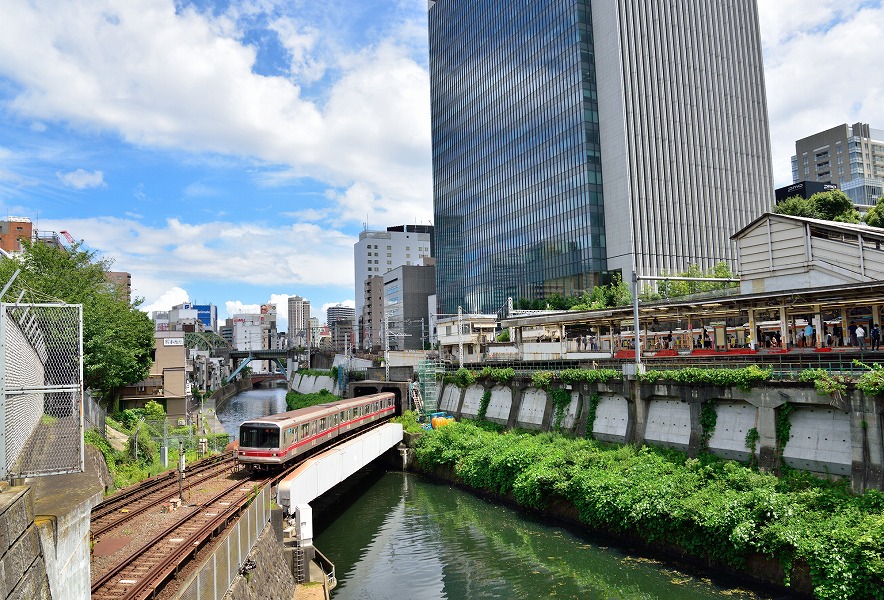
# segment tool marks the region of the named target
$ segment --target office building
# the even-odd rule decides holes
[[[809,181],[836,184],[857,205],[874,205],[884,193],[884,130],[875,129],[864,123],[856,123],[852,125],[843,124],[796,141],[796,154],[792,158],[792,182]]]
[[[218,326],[217,307],[212,304],[191,304],[191,307],[196,310],[198,319],[203,323],[204,330],[217,332]]]
[[[736,268],[737,252],[729,236],[770,207],[773,201],[767,114],[756,1],[708,0],[702,3],[637,0],[608,1],[568,0],[516,2],[436,0],[429,3],[435,242],[439,312],[497,313],[509,298],[532,299],[580,293],[618,273],[629,279],[634,268],[643,277],[686,270],[693,263],[706,270],[721,260]]]
[[[348,352],[354,348],[355,338],[355,325],[356,321],[354,308],[341,305],[336,305],[327,308],[327,320],[328,328],[331,334],[333,346],[335,351],[340,353],[344,353]]]
[[[288,341],[289,347],[307,347],[307,343],[308,329],[310,325],[310,301],[299,296],[290,296],[288,299]]]
[[[373,276],[378,277],[397,266],[417,264],[420,259],[434,255],[433,226],[427,225],[402,225],[389,227],[385,230],[366,230],[360,233],[359,240],[354,246],[354,258],[356,315],[362,315],[365,302],[364,285],[367,278]],[[368,329],[369,325],[365,324],[360,335],[360,347],[369,347],[371,334]]]
[[[403,265],[384,274],[383,281],[385,318],[388,329],[389,341],[389,350],[423,350],[428,338],[428,331],[430,326],[427,300],[435,292],[435,264],[415,266]]]
[[[384,277],[379,275],[367,277],[364,282],[363,289],[363,301],[362,311],[359,317],[359,330],[361,338],[359,348],[377,351],[383,347],[381,334],[383,321],[384,301],[383,293],[384,283]]]

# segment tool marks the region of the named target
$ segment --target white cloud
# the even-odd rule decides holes
[[[164,295],[175,289],[198,282],[223,282],[228,285],[259,285],[290,289],[305,285],[323,287],[352,287],[354,237],[307,223],[284,226],[238,223],[223,221],[195,224],[169,218],[162,227],[153,227],[134,219],[102,217],[61,221],[41,220],[41,227],[47,230],[70,230],[100,254],[114,259],[113,269],[132,273],[133,293],[146,299],[150,306],[169,304]],[[244,307],[257,311],[258,304],[238,305],[235,300],[226,303],[228,316]],[[289,296],[281,295],[267,299],[272,303],[283,302],[278,314],[285,310],[284,300]]]
[[[149,314],[155,311],[169,311],[173,306],[190,301],[189,296],[187,291],[179,287],[173,287],[163,292],[149,304],[138,307],[143,311]]]
[[[314,102],[302,96],[301,85],[316,80],[324,68],[313,50],[327,41],[311,28],[278,20],[273,26],[293,60],[291,78],[256,74],[256,47],[243,42],[230,15],[210,16],[187,6],[178,10],[173,0],[111,0],[101,3],[79,0],[64,3],[39,0],[5,5],[0,23],[0,75],[14,81],[17,92],[6,108],[18,116],[40,122],[60,122],[78,129],[109,131],[136,145],[257,158],[271,165],[288,165],[298,176],[315,178],[338,188],[366,187],[370,204],[357,214],[347,209],[344,216],[361,222],[367,210],[386,222],[401,213],[429,219],[432,201],[428,77],[425,67],[414,60],[409,38],[404,44],[382,43],[358,52],[331,56],[337,78]]]
[[[758,3],[765,56],[765,70],[775,186],[791,184],[791,157],[794,153],[796,140],[845,123],[865,122],[879,128],[884,127],[884,104],[880,100],[884,92],[884,62],[870,48],[884,36],[884,9],[879,2],[818,0],[809,11],[807,3],[801,0],[762,0]]]
[[[97,171],[89,172],[82,169],[78,169],[69,173],[56,172],[56,175],[63,185],[79,190],[93,188],[99,188],[106,187],[103,177],[103,171]]]
[[[314,316],[318,317],[322,323],[327,323],[327,311],[329,307],[338,306],[338,305],[353,308],[355,309],[355,300],[350,299],[337,302],[331,302],[323,304],[319,314]]]
[[[247,314],[258,314],[260,311],[260,304],[245,304],[238,300],[233,301],[225,301],[225,307],[226,313],[228,317],[233,317],[234,315]]]

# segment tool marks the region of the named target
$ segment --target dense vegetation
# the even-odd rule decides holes
[[[610,447],[590,440],[568,438],[557,434],[491,433],[469,423],[459,423],[424,433],[415,449],[419,465],[425,470],[451,470],[465,485],[510,497],[527,508],[544,509],[561,499],[575,507],[582,522],[613,533],[638,535],[647,541],[678,545],[694,556],[741,567],[749,555],[759,553],[780,561],[788,575],[793,562],[809,564],[816,598],[884,598],[884,495],[875,491],[853,497],[845,482],[828,482],[790,470],[781,478],[704,454],[698,459],[689,459],[682,453],[629,446]]]
[[[294,410],[336,401],[341,399],[340,397],[332,394],[326,389],[322,389],[319,393],[302,394],[298,392],[292,391],[287,392],[286,397],[286,403],[289,410]]]
[[[26,302],[63,302],[83,305],[84,387],[97,391],[104,397],[113,397],[125,386],[146,378],[149,373],[153,343],[154,327],[146,314],[137,308],[141,300],[128,304],[121,291],[111,284],[106,276],[112,261],[96,258],[94,253],[81,250],[77,244],[67,250],[46,244],[22,240],[23,251],[19,256],[0,258],[0,282],[5,284],[17,269],[21,271],[2,301],[13,301],[21,295]]]
[[[160,460],[160,447],[164,438],[169,446],[169,466],[176,465],[179,457],[179,441],[183,442],[186,463],[198,459],[198,438],[207,438],[210,452],[223,450],[229,439],[228,434],[196,434],[193,427],[168,427],[164,408],[156,401],[149,401],[144,408],[127,409],[107,418],[107,426],[129,436],[124,450],[115,450],[107,439],[94,430],[86,431],[84,437],[86,443],[95,447],[102,453],[112,476],[115,488],[125,487],[167,470]]]
[[[856,224],[862,222],[872,227],[884,228],[884,196],[878,199],[877,203],[873,206],[862,216],[854,207],[852,201],[840,190],[817,193],[806,199],[799,196],[789,198],[774,207],[773,212],[781,214]]]

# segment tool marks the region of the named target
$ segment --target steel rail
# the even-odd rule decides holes
[[[122,517],[92,529],[91,533],[93,540],[111,530],[123,525],[139,515],[155,507],[159,504],[178,495],[179,491],[173,488],[171,492],[168,487],[151,488],[142,495],[128,500],[130,504],[134,503],[135,507],[130,507]],[[199,475],[190,474],[189,485],[199,484],[212,479],[230,468],[222,462],[211,465],[203,466]],[[103,519],[117,514],[118,506],[112,509],[92,521]],[[178,481],[176,476],[173,481]]]
[[[238,501],[216,513],[207,513],[213,504],[241,490],[245,482],[238,481],[200,505],[188,515],[166,528],[122,560],[93,584],[91,590],[93,599],[110,598],[140,598],[142,593],[150,588],[148,596],[152,594],[154,590],[169,574],[158,580],[158,574],[175,561],[175,569],[201,546],[208,534],[219,528],[229,517],[229,513],[239,509],[249,501],[249,492],[243,493]],[[199,524],[196,533],[189,533],[176,544],[180,551],[166,553],[160,564],[149,565],[139,564],[140,569],[147,566],[147,571],[136,579],[120,579],[116,585],[108,585],[114,578],[121,577],[127,569],[177,531],[186,528],[201,517],[212,516],[208,522]],[[118,588],[115,594],[109,589],[103,592],[104,588]],[[122,586],[123,592],[118,591]]]

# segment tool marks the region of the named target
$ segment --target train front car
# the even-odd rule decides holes
[[[242,422],[239,432],[239,447],[237,453],[237,461],[250,469],[258,470],[277,467],[280,463],[281,447],[281,429],[278,423],[257,420]]]

